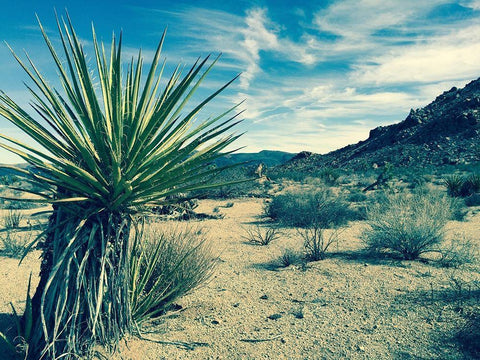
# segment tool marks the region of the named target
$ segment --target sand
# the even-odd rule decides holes
[[[442,268],[433,262],[403,261],[388,259],[376,260],[363,255],[359,236],[366,225],[362,222],[352,222],[340,233],[339,244],[331,249],[334,254],[324,260],[310,263],[305,267],[297,265],[272,270],[271,263],[279,258],[286,248],[301,250],[303,241],[294,229],[284,229],[280,238],[266,246],[256,246],[246,242],[244,228],[262,221],[263,199],[235,199],[231,208],[222,207],[227,201],[202,200],[197,210],[212,213],[217,206],[226,217],[218,220],[193,221],[190,225],[202,228],[218,255],[217,266],[210,281],[176,301],[183,309],[154,325],[144,336],[161,343],[131,337],[122,342],[116,354],[108,357],[113,360],[142,359],[413,359],[468,359],[455,339],[456,332],[465,322],[465,313],[480,306],[480,276],[478,264],[465,265],[458,269]],[[18,260],[0,257],[0,329],[5,329],[10,319],[10,301],[22,309],[29,273],[37,275],[39,266],[38,252],[32,252],[19,267]],[[454,240],[460,233],[471,239],[478,248],[480,229],[480,214],[474,214],[465,222],[449,222],[447,235]],[[6,353],[0,346],[0,353]]]

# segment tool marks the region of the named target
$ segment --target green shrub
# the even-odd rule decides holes
[[[451,203],[447,197],[433,193],[429,194],[418,193],[410,195],[406,194],[387,195],[385,201],[372,205],[367,212],[369,228],[362,235],[362,239],[370,251],[381,252],[385,251],[400,255],[404,259],[417,259],[422,253],[437,250],[438,246],[444,239],[444,227],[452,215],[451,210]]]
[[[480,206],[480,193],[475,193],[465,198],[465,205],[469,207],[474,206]]]
[[[464,182],[463,177],[457,174],[453,174],[444,178],[443,181],[444,185],[447,187],[447,191],[449,195],[453,197],[457,197],[460,196],[462,187]]]
[[[307,227],[316,224],[322,228],[337,227],[346,224],[349,220],[353,220],[359,218],[357,212],[350,208],[347,202],[341,197],[336,197],[328,190],[313,192],[291,192],[275,196],[265,208],[266,215],[276,221],[279,221],[285,225],[299,227]]]
[[[480,174],[475,173],[470,175],[464,180],[461,191],[461,194],[464,198],[473,194],[480,193]]]
[[[447,188],[447,191],[450,196],[457,197],[467,197],[480,192],[480,174],[474,173],[465,178],[457,174],[451,175],[444,178],[444,184]]]
[[[131,279],[131,303],[133,319],[139,324],[163,315],[167,311],[174,301],[205,281],[211,276],[215,263],[215,259],[210,248],[200,233],[191,228],[179,229],[163,232],[156,227],[148,226],[133,243],[130,263]]]

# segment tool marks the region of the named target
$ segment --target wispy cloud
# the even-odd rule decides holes
[[[459,30],[455,30],[445,35],[437,37],[429,41],[425,41],[408,46],[392,49],[389,53],[367,58],[365,62],[357,65],[355,70],[350,77],[361,83],[389,84],[414,83],[427,83],[445,80],[472,79],[479,75],[480,67],[480,25],[471,25]]]

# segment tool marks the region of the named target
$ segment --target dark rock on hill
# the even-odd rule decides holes
[[[437,166],[447,164],[466,164],[480,161],[480,78],[471,82],[461,89],[453,88],[437,97],[434,101],[425,107],[416,110],[412,109],[406,119],[399,123],[388,126],[382,126],[371,130],[368,139],[360,142],[323,155],[300,156],[303,152],[292,159],[284,168],[295,168],[302,171],[311,172],[320,167],[328,167],[358,170],[370,168],[376,165],[381,166],[388,162],[395,166],[406,167],[418,167]]]

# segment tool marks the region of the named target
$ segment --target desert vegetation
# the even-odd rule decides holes
[[[478,223],[477,207],[467,207],[462,200],[451,196],[443,179],[449,174],[425,174],[424,181],[417,182],[412,174],[393,175],[388,185],[364,192],[365,186],[379,178],[369,171],[328,184],[322,177],[314,177],[298,182],[287,179],[273,182],[262,198],[248,196],[250,191],[234,199],[202,199],[194,211],[216,216],[199,218],[192,217],[189,221],[171,220],[154,212],[147,214],[132,233],[129,284],[132,319],[142,329],[137,338],[128,339],[128,348],[119,345],[123,357],[148,356],[149,352],[172,358],[184,356],[207,358],[211,356],[232,356],[231,348],[246,357],[276,353],[291,357],[308,357],[319,351],[329,354],[326,358],[387,358],[392,356],[392,348],[398,356],[433,358],[439,349],[451,359],[474,358],[478,352],[478,333],[475,326],[480,302],[480,286],[477,227]],[[27,329],[14,330],[9,330],[5,338],[18,349],[28,348],[32,333],[25,334]],[[3,234],[15,234],[30,217],[23,209],[19,228],[12,227]],[[17,312],[24,308],[25,294],[23,289],[14,305]],[[262,192],[265,188],[261,178],[248,185]],[[12,342],[18,331],[21,340],[27,335],[26,341]],[[108,347],[103,350],[96,347],[97,352],[108,354]],[[36,264],[27,254],[26,264]],[[347,337],[338,334],[340,328],[345,329]],[[288,349],[281,346],[283,342],[291,344]],[[268,344],[278,344],[274,351]],[[423,340],[415,342],[420,333]],[[395,342],[399,336],[406,341]]]
[[[187,105],[217,60],[201,59],[184,74],[178,68],[163,82],[160,60],[163,37],[145,75],[141,54],[123,70],[121,39],[113,39],[109,54],[93,33],[93,69],[91,65],[68,17],[58,22],[62,56],[39,25],[64,89],[64,95],[52,87],[32,63],[12,54],[34,83],[34,105],[39,121],[16,104],[7,94],[0,93],[0,114],[37,142],[43,150],[2,135],[2,147],[20,156],[29,165],[10,168],[1,178],[0,281],[0,353],[16,358],[38,359],[239,358],[414,359],[465,359],[479,357],[480,279],[479,247],[480,213],[478,165],[432,167],[396,166],[387,160],[373,164],[358,158],[351,169],[314,164],[313,168],[301,168],[295,161],[276,167],[260,163],[227,161],[228,147],[239,137],[229,133],[238,122],[236,106],[213,118],[197,120],[200,111],[232,82],[227,83],[197,105]],[[275,154],[276,161],[286,155]]]
[[[162,68],[160,61],[163,36],[145,78],[141,54],[123,70],[122,40],[113,38],[109,55],[93,33],[93,50],[96,68],[92,69],[68,16],[67,20],[57,20],[63,58],[57,51],[40,23],[40,29],[64,90],[63,95],[49,84],[29,59],[26,63],[12,51],[14,57],[30,78],[36,88],[31,90],[38,119],[31,116],[3,92],[0,96],[0,114],[36,142],[43,150],[2,135],[2,147],[21,157],[31,168],[10,167],[17,176],[34,185],[36,189],[11,187],[14,200],[23,192],[31,194],[29,201],[52,204],[53,210],[41,235],[37,238],[42,260],[38,285],[25,313],[32,312],[31,336],[22,348],[29,359],[90,357],[96,343],[113,349],[126,334],[135,332],[136,325],[149,316],[158,316],[174,298],[205,278],[209,265],[200,262],[199,247],[186,248],[181,235],[175,236],[178,242],[166,241],[161,237],[153,245],[139,245],[142,241],[139,222],[150,207],[164,205],[173,194],[212,186],[207,180],[223,169],[205,166],[218,157],[220,152],[239,136],[226,134],[236,123],[235,107],[214,118],[193,122],[201,109],[228,86],[229,82],[188,111],[184,111],[188,101],[218,59],[208,63],[210,57],[197,61],[184,76],[178,66],[160,91]],[[10,228],[18,226],[20,213],[10,212],[5,225]],[[189,273],[186,264],[205,268],[205,272],[195,272],[197,279],[182,276]],[[10,236],[5,244],[14,244]]]

